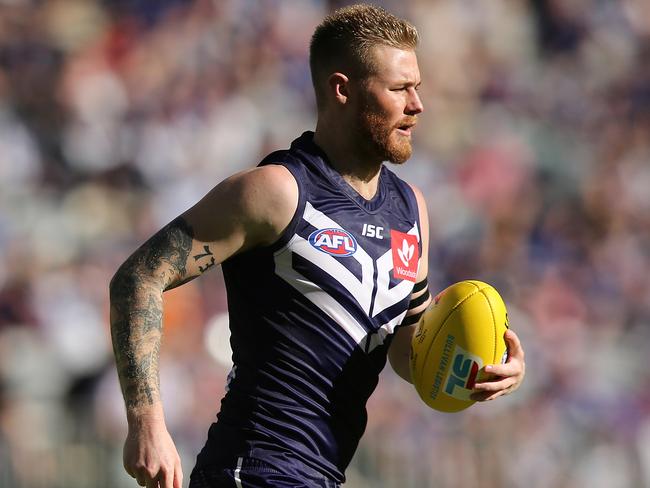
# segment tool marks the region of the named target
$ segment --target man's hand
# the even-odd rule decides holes
[[[508,358],[505,364],[489,365],[485,366],[485,372],[491,375],[489,379],[476,383],[471,398],[477,401],[487,401],[512,392],[519,388],[525,376],[525,369],[524,352],[519,339],[515,333],[511,330],[506,330],[504,337],[508,345]]]
[[[130,423],[126,441],[124,447],[123,456],[124,466],[128,474],[135,478],[140,486],[151,488],[182,488],[182,471],[180,459],[175,446],[162,420],[141,420]]]

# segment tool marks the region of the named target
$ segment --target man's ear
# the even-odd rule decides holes
[[[343,104],[347,103],[350,94],[349,93],[350,86],[349,85],[349,78],[344,74],[339,72],[335,72],[329,76],[328,81],[328,88],[331,94],[338,104]]]

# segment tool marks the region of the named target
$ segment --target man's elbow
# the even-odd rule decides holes
[[[129,301],[133,297],[139,295],[143,289],[161,288],[160,292],[162,295],[162,287],[151,273],[146,273],[130,264],[128,260],[120,266],[111,279],[109,283],[109,295],[111,304]]]
[[[135,278],[133,274],[128,272],[125,269],[123,264],[115,273],[112,277],[109,283],[109,295],[111,302],[112,302],[122,296],[126,290],[134,290]]]

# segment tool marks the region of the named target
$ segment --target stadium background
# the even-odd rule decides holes
[[[528,375],[518,394],[453,415],[436,413],[423,406],[410,388],[387,369],[369,406],[369,426],[349,473],[348,487],[455,488],[650,488],[650,249],[650,4],[643,0],[388,0],[378,3],[414,21],[421,33],[422,98],[426,108],[415,136],[414,158],[399,172],[422,188],[428,199],[431,222],[431,286],[435,291],[458,279],[479,278],[496,285],[509,305],[511,322],[526,346]],[[113,1],[87,0],[0,0],[0,486],[15,488],[135,487],[120,465],[125,422],[109,344],[107,284],[117,266],[140,242],[231,173],[253,165],[270,150],[284,147],[303,130],[314,127],[314,104],[307,65],[307,46],[312,29],[329,10],[346,2],[315,0]],[[183,458],[186,478],[219,404],[227,369],[224,327],[225,296],[219,271],[167,294],[166,333],[162,355],[162,383],[168,423]]]

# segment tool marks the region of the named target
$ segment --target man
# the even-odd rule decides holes
[[[175,287],[221,263],[227,287],[234,365],[216,424],[212,425],[191,477],[190,487],[339,487],[366,424],[365,404],[388,357],[395,372],[410,382],[409,360],[410,342],[416,322],[431,300],[427,286],[428,217],[422,193],[390,173],[382,161],[402,164],[411,156],[411,134],[423,107],[417,91],[421,78],[415,53],[418,36],[415,27],[377,7],[361,5],[339,10],[324,20],[312,36],[310,62],[318,109],[317,127],[294,141],[289,150],[270,154],[259,166],[226,179],[194,206],[154,235],[121,266],[111,282],[111,321],[114,349],[130,427],[124,449],[124,468],[144,487],[180,488],[182,475],[178,454],[165,426],[158,381],[158,354],[161,342],[162,291]],[[494,381],[476,384],[476,395],[482,400],[492,399],[516,389],[524,377],[523,351],[514,332],[507,333],[510,355],[507,364],[493,366]]]

